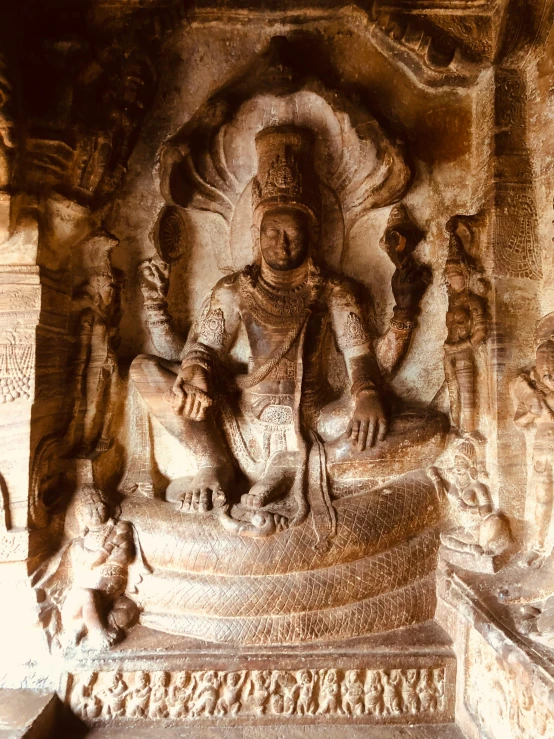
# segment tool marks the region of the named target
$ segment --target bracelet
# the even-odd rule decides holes
[[[394,328],[401,331],[411,331],[416,327],[417,323],[416,321],[400,321],[392,317],[390,320],[390,325]]]

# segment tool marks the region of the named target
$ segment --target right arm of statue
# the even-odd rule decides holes
[[[543,412],[543,400],[537,390],[533,387],[530,375],[526,373],[521,373],[510,385],[510,393],[514,407],[514,421],[515,425],[521,428],[525,428],[531,426],[537,418],[541,416]]]
[[[160,357],[172,361],[178,361],[185,341],[174,328],[172,318],[166,300],[169,284],[170,266],[157,257],[142,261],[139,267],[140,285],[144,301],[144,309],[146,313],[146,324],[155,350]]]
[[[375,350],[380,370],[387,379],[392,378],[400,367],[410,347],[413,330],[417,324],[417,317],[420,311],[420,303],[425,292],[431,281],[431,272],[427,266],[418,264],[412,259],[406,268],[395,270],[391,280],[391,286],[395,302],[393,313],[389,327],[384,335],[378,338],[375,344]]]
[[[189,419],[199,421],[204,419],[207,410],[212,403],[213,377],[220,360],[223,360],[234,343],[241,320],[238,299],[236,274],[221,279],[214,288],[199,320],[192,330],[182,355],[181,368],[172,389],[174,397],[173,407],[175,414],[182,414]]]

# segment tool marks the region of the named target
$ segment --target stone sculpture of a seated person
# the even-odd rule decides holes
[[[393,375],[407,352],[428,276],[413,260],[402,261],[401,254],[411,234],[389,222],[390,246],[399,256],[392,284],[397,304],[387,332],[377,339],[368,319],[368,307],[358,283],[317,264],[321,211],[320,189],[313,164],[313,137],[309,130],[283,127],[263,130],[256,138],[259,166],[253,185],[253,236],[256,257],[253,264],[220,280],[214,287],[201,316],[190,333],[179,364],[144,356],[135,359],[130,375],[149,410],[194,456],[199,470],[194,477],[172,481],[166,497],[180,502],[182,512],[204,513],[216,508],[229,522],[228,509],[234,503],[233,518],[251,522],[257,511],[272,510],[279,525],[293,525],[302,522],[311,510],[333,525],[327,476],[328,454],[371,457],[397,454],[399,441],[411,443],[413,468],[423,467],[432,460],[417,458],[417,445],[445,429],[441,414],[398,414],[386,393],[383,378]],[[348,393],[335,400],[325,377],[330,333],[343,357],[348,377]],[[233,376],[225,362],[241,327],[246,330],[250,351],[247,373]],[[145,265],[153,279],[155,265]]]

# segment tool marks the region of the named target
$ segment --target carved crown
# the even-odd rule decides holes
[[[543,317],[538,323],[535,332],[535,349],[538,349],[540,346],[548,341],[554,340],[554,312],[551,312]]]
[[[321,209],[321,200],[318,177],[315,171],[313,151],[314,135],[309,129],[284,126],[263,129],[256,137],[256,146],[258,158],[258,171],[252,186],[252,202],[254,212],[259,208],[264,210],[280,205],[296,207],[309,213],[317,219]]]

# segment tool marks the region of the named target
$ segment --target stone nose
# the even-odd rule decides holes
[[[281,238],[280,240],[283,247],[284,247],[287,251],[290,246],[290,239],[287,232],[282,230],[281,234]]]

